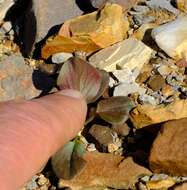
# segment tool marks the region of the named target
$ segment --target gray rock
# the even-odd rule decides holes
[[[78,7],[75,1],[76,0],[32,0],[32,4],[30,4],[26,13],[24,20],[24,37],[23,41],[25,48],[25,53],[28,54],[33,50],[33,45],[38,42],[42,40],[47,34],[52,27],[62,24],[65,21],[69,19],[82,14],[83,13]]]
[[[153,9],[160,8],[168,10],[168,11],[173,13],[177,15],[181,12],[180,11],[171,5],[170,0],[153,0],[149,1],[146,1],[146,3],[149,7]]]
[[[5,101],[16,99],[31,99],[38,96],[41,92],[41,91],[36,89],[33,84],[32,78],[33,70],[30,66],[26,65],[23,58],[20,54],[14,54],[16,55],[11,55],[7,57],[6,57],[0,61],[0,102]]]

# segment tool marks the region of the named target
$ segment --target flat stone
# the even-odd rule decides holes
[[[55,26],[63,24],[65,21],[69,19],[82,14],[83,13],[79,8],[76,3],[75,0],[52,0],[54,1],[48,0],[32,0],[31,3],[26,12],[24,20],[24,40],[23,38],[25,53],[29,55],[33,48],[34,44],[42,40],[48,33],[51,28]]]
[[[114,133],[113,130],[112,131],[109,127],[105,126],[98,125],[94,125],[90,128],[89,132],[100,144],[101,145],[108,146],[108,144],[113,143],[114,139],[113,134]]]
[[[34,87],[32,78],[33,70],[30,66],[26,65],[23,57],[19,54],[16,54],[6,57],[0,61],[0,101],[6,101],[16,99],[31,99],[36,97],[42,92]]]
[[[171,120],[179,119],[187,117],[187,100],[178,100],[176,101],[171,103],[171,104],[166,105],[160,104],[162,105],[152,105],[148,104],[142,105],[138,105],[135,109],[130,112],[130,118],[135,128],[142,128],[147,126],[160,123]]]
[[[145,90],[144,88],[139,86],[138,84],[134,82],[135,83],[122,83],[115,87],[114,91],[113,96],[128,96],[129,94],[136,93],[140,94],[140,95],[145,93],[146,92],[146,88]]]
[[[187,58],[187,15],[184,16],[179,18],[173,21],[166,24],[160,26],[154,29],[153,28],[152,34],[153,40],[154,38],[157,44],[157,45],[171,57],[177,60],[185,58],[186,60]]]
[[[156,75],[152,76],[149,80],[148,83],[147,83],[150,88],[154,91],[157,91],[163,88],[166,84],[165,79],[160,75]]]
[[[116,189],[128,189],[135,188],[135,184],[138,180],[139,178],[145,176],[146,174],[151,176],[151,172],[145,168],[135,163],[131,157],[125,158],[121,156],[117,155],[109,154],[94,152],[89,152],[85,154],[84,158],[87,162],[84,169],[76,176],[72,179],[70,180],[66,180],[60,179],[59,186],[59,188],[68,187],[74,190],[84,190],[98,188],[102,189],[102,190],[108,187]]]
[[[109,72],[115,71],[117,69],[128,69],[132,71],[136,69],[141,70],[144,64],[149,62],[150,59],[153,52],[153,50],[140,41],[139,41],[134,38],[130,38],[126,40],[125,40],[107,48],[103,49],[90,57],[89,62],[94,66],[100,69],[101,69],[105,70]]]
[[[187,118],[182,118],[184,119],[169,121],[163,124],[161,130],[159,134],[156,138],[153,144],[151,151],[149,160],[150,166],[151,169],[156,173],[164,173],[176,176],[187,176],[187,123]]]

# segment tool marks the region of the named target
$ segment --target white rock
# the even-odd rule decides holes
[[[177,60],[179,59],[186,58],[187,60],[187,15],[184,16],[179,18],[174,21],[171,22],[158,27],[158,28],[153,29],[152,34],[152,36],[155,40],[158,46],[164,51],[171,57]]]
[[[105,71],[111,72],[116,70],[117,69],[128,69],[132,71],[136,69],[141,70],[144,64],[149,62],[150,59],[153,52],[153,50],[140,41],[137,40],[133,38],[129,38],[129,39],[123,41],[115,44],[102,50],[90,57],[89,62],[94,66],[100,69],[107,70]]]
[[[136,68],[133,72],[128,69],[124,69],[122,70],[115,70],[113,73],[113,74],[118,80],[118,81],[123,83],[124,82],[128,83],[133,82],[135,81],[138,76],[140,72],[139,72]]]
[[[141,94],[145,94],[146,91],[147,90],[141,87],[136,83],[121,83],[121,84],[116,87],[115,87],[113,96],[128,96],[130,94],[135,93],[139,93],[141,96]]]
[[[141,101],[145,104],[157,105],[159,102],[152,96],[145,94],[141,94],[139,97],[140,101]]]
[[[66,61],[71,57],[72,57],[74,56],[70,53],[60,52],[62,53],[57,53],[52,56],[52,62],[54,63],[58,63],[56,64],[62,63]]]

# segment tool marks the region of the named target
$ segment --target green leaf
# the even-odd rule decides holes
[[[69,142],[55,154],[52,158],[52,166],[55,173],[58,178],[69,179],[71,179],[77,174],[84,168],[86,162],[82,157],[85,151],[85,149],[84,145],[77,141],[72,141],[74,142]]]
[[[87,62],[76,57],[74,57],[69,59],[69,60],[65,62],[60,71],[60,73],[58,77],[57,83],[61,90],[62,89],[74,89],[80,91],[86,99],[88,104],[93,102],[101,96],[109,82],[109,76],[107,79],[107,74],[98,70],[91,65]]]
[[[103,100],[102,100],[98,103],[96,112],[97,112],[102,119],[112,124],[121,124],[125,122],[128,118],[129,116],[129,112],[134,106],[133,102],[130,99],[130,98],[122,96],[119,96],[115,97],[111,97],[107,99]]]

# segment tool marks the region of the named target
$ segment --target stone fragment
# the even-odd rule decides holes
[[[187,158],[186,160],[187,154],[187,118],[177,120],[169,121],[163,124],[160,132],[156,138],[151,149],[150,157],[149,160],[150,168],[156,173],[164,173],[176,176],[187,176]]]
[[[33,49],[34,44],[44,39],[50,30],[56,26],[61,24],[67,20],[80,15],[83,13],[79,8],[74,0],[52,0],[54,1],[48,0],[32,0],[25,15],[24,16],[24,36],[23,40],[24,46],[24,51],[28,56]]]
[[[105,126],[98,125],[94,125],[90,128],[89,133],[101,144],[99,145],[108,146],[109,143],[113,143],[114,139],[113,134],[114,133],[109,127]]]
[[[90,0],[91,3],[93,7],[97,8],[101,8],[106,2],[114,3],[118,4],[123,7],[124,12],[125,11],[129,9],[137,3],[137,0]]]
[[[168,11],[173,13],[177,15],[180,13],[179,10],[172,6],[171,2],[169,1],[171,0],[149,0],[151,1],[146,1],[146,3],[149,7],[153,9],[160,8],[168,10]]]
[[[174,102],[171,102],[173,103],[167,105],[163,105],[163,104],[155,106],[147,104],[145,105],[138,105],[135,109],[130,112],[130,118],[135,128],[142,128],[150,125],[160,123],[166,121],[177,119],[179,119],[187,117],[187,100],[178,100]]]
[[[166,84],[165,79],[160,75],[156,75],[152,76],[149,80],[148,83],[147,83],[150,88],[154,91],[157,91],[163,88]]]
[[[153,50],[140,41],[139,41],[134,38],[130,38],[128,39],[123,41],[102,50],[90,57],[89,62],[94,66],[100,69],[103,69],[109,72],[115,71],[117,69],[127,69],[131,71],[135,70],[136,69],[141,70],[144,64],[148,63],[150,59],[153,52]]]
[[[52,62],[58,64],[62,63],[66,61],[71,57],[72,57],[74,56],[70,53],[66,53],[62,52],[61,53],[57,53],[52,56]]]
[[[1,23],[4,18],[7,12],[12,5],[14,5],[14,0],[4,0],[1,2],[0,0],[0,21]]]
[[[178,9],[182,11],[187,12],[187,1],[185,0],[176,0],[176,4]]]
[[[140,94],[140,95],[145,93],[146,92],[146,88],[145,90],[144,88],[139,86],[138,84],[134,82],[135,83],[122,83],[115,87],[114,91],[113,96],[128,96],[129,94],[136,93]]]
[[[68,187],[74,190],[84,190],[98,188],[102,189],[102,190],[108,187],[116,189],[126,189],[135,188],[135,184],[138,180],[139,177],[143,177],[145,174],[150,175],[151,173],[150,171],[140,166],[133,162],[132,158],[128,157],[129,158],[124,159],[124,157],[117,155],[101,153],[93,152],[89,152],[85,154],[84,158],[87,162],[85,167],[82,172],[81,172],[71,180],[65,180],[61,179],[59,183],[60,188],[64,187]]]
[[[181,184],[175,187],[174,190],[186,190],[187,188],[187,183],[182,183],[184,184]]]
[[[6,57],[0,61],[0,101],[6,101],[16,99],[31,99],[37,97],[41,92],[42,91],[36,89],[33,84],[32,73],[33,75],[33,70],[30,66],[26,65],[24,60],[22,56],[19,54],[14,54],[7,57]]]
[[[155,40],[158,46],[164,51],[171,57],[177,60],[185,58],[186,60],[187,58],[187,15],[184,16],[179,18],[173,21],[166,24],[162,25],[157,28],[153,29],[152,34],[152,36]]]
[[[127,32],[129,28],[129,22],[125,19],[123,14],[122,7],[116,4],[111,4],[107,3],[100,11],[96,11],[89,14],[83,15],[67,21],[64,24],[61,28],[57,36],[53,39],[49,39],[46,44],[42,49],[42,57],[47,58],[55,53],[62,52],[69,52],[71,53],[77,51],[83,51],[88,53],[92,53],[98,50],[106,47],[123,40],[127,36]]]

